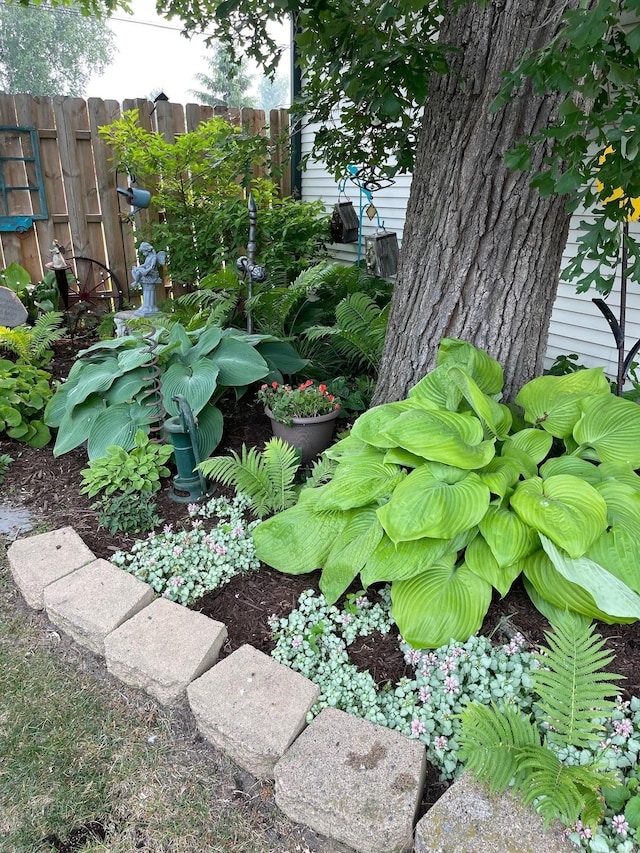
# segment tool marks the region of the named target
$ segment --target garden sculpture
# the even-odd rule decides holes
[[[141,307],[134,313],[139,316],[148,316],[159,312],[155,302],[155,293],[156,285],[163,282],[157,267],[164,264],[166,257],[163,251],[157,252],[147,241],[140,244],[139,251],[143,258],[142,263],[131,268],[132,278],[131,289],[143,289],[143,302]]]

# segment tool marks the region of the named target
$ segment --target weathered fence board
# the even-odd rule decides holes
[[[35,220],[28,231],[0,230],[0,269],[15,261],[26,268],[35,282],[40,281],[51,258],[51,245],[55,239],[68,250],[66,254],[92,258],[103,263],[114,272],[126,292],[130,266],[136,263],[135,232],[157,215],[147,209],[132,213],[124,198],[116,192],[116,187],[127,188],[128,176],[115,170],[110,149],[99,137],[98,128],[120,118],[121,108],[117,101],[93,98],[88,101],[69,97],[34,97],[26,94],[10,95],[0,93],[0,124],[6,127],[27,127],[36,129],[39,142],[42,183],[47,203],[48,218]],[[179,134],[196,129],[201,122],[218,115],[252,133],[265,133],[265,113],[258,110],[203,106],[194,104],[182,105],[159,101],[155,103],[142,99],[128,99],[122,105],[122,110],[137,109],[142,127],[161,133],[166,140],[173,141]],[[5,185],[24,186],[35,183],[35,166],[26,160],[21,137],[4,132],[1,156],[18,158],[0,162]],[[269,127],[273,165],[280,170],[286,161],[286,144],[282,144],[288,125],[288,113],[284,110],[270,112]],[[12,207],[10,216],[35,214],[30,194],[16,191],[8,194]],[[289,195],[291,182],[285,167],[280,181],[281,195]],[[153,194],[155,185],[143,187]]]

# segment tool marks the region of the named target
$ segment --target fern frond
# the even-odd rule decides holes
[[[268,514],[284,510],[295,504],[297,497],[297,491],[292,485],[298,467],[296,450],[277,438],[268,441],[263,452],[254,448],[248,449],[243,445],[240,457],[234,450],[227,457],[214,457],[204,461],[198,466],[204,475],[225,485],[233,487],[247,496],[255,513],[261,518]]]
[[[540,736],[536,725],[521,712],[510,706],[498,708],[493,703],[490,707],[477,703],[469,703],[461,713],[461,729],[459,737],[460,748],[459,755],[469,769],[479,778],[488,782],[492,791],[504,792],[518,774],[518,752],[526,747],[540,746]]]
[[[331,459],[323,454],[312,465],[310,472],[304,484],[303,488],[314,488],[327,483],[332,479],[337,467],[337,460]]]
[[[62,312],[53,311],[44,313],[37,318],[31,331],[30,342],[30,358],[33,363],[36,363],[44,357],[51,344],[61,339],[65,334],[65,330],[60,328],[63,321],[64,316]]]
[[[279,511],[289,508],[296,504],[298,489],[294,487],[294,481],[299,465],[299,453],[296,448],[288,444],[279,438],[275,437],[266,442],[262,457],[262,461],[271,486],[271,494],[270,498],[273,506],[277,506]]]
[[[606,716],[616,705],[611,699],[619,692],[616,683],[621,677],[601,670],[613,659],[614,655],[605,649],[605,640],[599,635],[594,633],[593,625],[584,625],[577,620],[566,622],[545,634],[548,646],[539,657],[541,668],[532,672],[533,686],[539,697],[538,704],[551,728],[548,735],[550,739],[563,744],[585,747],[599,740],[602,727],[594,723],[594,718]]]
[[[520,791],[524,804],[533,806],[543,816],[546,828],[552,819],[559,818],[566,826],[572,826],[581,816],[584,822],[594,826],[599,820],[603,811],[600,795],[600,789],[603,784],[615,783],[615,774],[604,774],[597,771],[597,765],[566,766],[560,761],[552,750],[542,746],[523,748],[518,757],[518,765],[523,775],[518,778],[525,780],[514,786]]]
[[[27,360],[29,352],[29,337],[30,329],[26,326],[17,326],[13,328],[0,327],[0,348],[4,349],[16,355],[21,360]]]

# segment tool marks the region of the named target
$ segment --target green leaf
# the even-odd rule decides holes
[[[545,479],[558,475],[571,475],[577,477],[594,486],[601,482],[602,478],[599,467],[592,463],[574,456],[561,456],[548,459],[540,468],[540,474]]]
[[[454,568],[454,554],[450,559],[440,562],[419,575],[407,580],[393,582],[391,588],[392,612],[402,636],[413,648],[435,648],[447,644],[453,639],[463,643],[480,628],[491,601],[491,585],[477,576],[466,566]]]
[[[103,399],[97,394],[93,394],[77,406],[68,408],[66,413],[61,422],[53,452],[55,458],[75,448],[87,440],[94,420],[107,408]]]
[[[308,359],[301,358],[297,351],[290,343],[281,341],[260,342],[255,348],[264,359],[271,370],[277,370],[283,374],[292,375],[298,373],[304,369],[309,362]]]
[[[499,457],[495,456],[484,468],[478,470],[477,473],[480,479],[489,489],[491,493],[503,498],[507,496],[518,481],[520,474],[520,466],[516,460],[505,457]]]
[[[361,573],[362,586],[367,587],[376,582],[385,581],[405,580],[419,574],[437,563],[445,556],[454,554],[463,544],[456,547],[456,540],[423,538],[407,542],[395,543],[385,535],[366,561]]]
[[[254,347],[242,340],[231,337],[225,337],[209,357],[211,364],[218,368],[219,372],[217,378],[220,385],[227,387],[248,385],[264,377],[269,372],[269,367],[266,361]]]
[[[636,593],[640,594],[640,573],[638,569],[638,555],[640,551],[640,527],[636,526],[628,529],[620,525],[614,525],[599,537],[587,552],[585,556],[605,569]]]
[[[609,384],[604,375],[602,368],[592,368],[561,376],[546,375],[539,377],[526,384],[517,395],[516,402],[525,409],[525,420],[540,426],[555,437],[564,438],[570,435],[581,414],[580,400],[589,395],[597,395],[607,400],[612,399]]]
[[[526,524],[512,511],[506,507],[491,505],[484,516],[479,522],[479,530],[490,549],[499,567],[505,567],[511,565],[539,548],[539,542],[536,532]]]
[[[535,477],[519,484],[510,500],[510,504],[522,521],[529,526],[543,533],[574,557],[584,554],[591,544],[605,531],[607,524],[607,510],[605,501],[595,488],[576,477],[569,475],[558,475],[545,480]]]
[[[349,512],[344,534],[337,539],[330,551],[325,562],[319,585],[329,604],[333,604],[344,593],[380,542],[384,533],[373,509],[360,509]],[[345,541],[348,534],[349,541]]]
[[[26,443],[33,448],[40,449],[47,445],[51,439],[51,434],[49,429],[41,420],[31,420],[30,427],[36,430],[28,439]]]
[[[180,361],[173,362],[162,377],[162,390],[166,411],[171,415],[178,415],[178,407],[171,397],[181,394],[185,397],[192,410],[193,414],[197,415],[209,401],[217,387],[218,368],[210,359],[205,357],[188,366]]]
[[[122,403],[107,408],[95,417],[90,428],[87,447],[89,459],[93,459],[107,455],[107,447],[116,444],[126,450],[131,450],[135,445],[135,436],[138,429],[149,430],[149,410],[135,403]]]
[[[534,465],[540,464],[550,452],[553,442],[553,437],[548,433],[539,429],[527,428],[514,433],[509,439],[508,446],[523,452],[533,461]]]
[[[66,396],[67,407],[72,408],[83,402],[92,394],[100,394],[108,390],[113,383],[122,373],[115,359],[110,358],[103,362],[83,365],[82,371],[78,373],[73,386]]]
[[[494,441],[483,441],[483,433],[481,423],[473,415],[448,412],[427,412],[414,409],[403,413],[385,428],[385,434],[391,441],[416,455],[435,461],[466,469],[480,468],[488,464],[495,454]]]
[[[150,372],[148,367],[140,367],[130,371],[123,376],[117,378],[112,385],[102,396],[105,401],[108,405],[126,402],[133,399],[138,392],[147,385],[151,386]]]
[[[356,419],[351,430],[351,437],[356,438],[361,441],[379,448],[391,448],[397,446],[396,442],[386,435],[386,429],[404,412],[411,408],[411,404],[405,401],[397,403],[389,403],[374,407],[365,412]]]
[[[638,829],[640,826],[640,796],[636,795],[629,800],[625,808],[624,815],[631,828]]]
[[[378,509],[378,517],[389,538],[394,542],[409,541],[426,537],[438,539],[451,538],[475,526],[488,510],[490,496],[489,490],[473,472],[466,475],[455,474],[449,478],[449,482],[435,477],[427,465],[411,472],[395,490],[389,502]]]
[[[485,539],[481,536],[476,536],[465,551],[465,563],[476,575],[492,585],[503,597],[507,594],[514,581],[521,574],[521,566],[517,563],[500,566]]]
[[[609,480],[595,484],[595,488],[604,499],[607,506],[607,516],[609,525],[617,525],[623,528],[633,535],[640,530],[640,493],[626,483]]]
[[[184,363],[188,364],[192,364],[212,352],[219,344],[222,338],[222,329],[217,326],[212,326],[205,329],[199,337],[197,342],[183,357]]]
[[[593,597],[585,588],[578,583],[573,583],[555,569],[553,563],[542,550],[521,560],[522,570],[526,578],[542,598],[561,610],[568,609],[592,619],[596,619],[609,624],[635,622],[635,618],[619,618],[610,615],[597,606]]]
[[[458,367],[451,367],[448,372],[450,380],[454,382],[476,414],[487,427],[494,436],[501,440],[506,438],[512,425],[512,416],[510,410],[505,406],[496,402],[493,398],[483,392],[472,378],[462,369]]]
[[[488,395],[501,394],[503,387],[503,371],[501,365],[484,351],[475,347],[468,342],[453,338],[443,338],[438,349],[437,360],[437,365],[448,367],[457,366],[463,368],[477,384],[482,392]]]
[[[283,572],[294,575],[307,573],[323,566],[330,551],[341,535],[347,523],[349,513],[335,512],[316,513],[312,506],[306,503],[304,496],[308,493],[301,493],[301,498],[296,506],[261,522],[253,532],[256,554],[261,561]]]
[[[387,465],[366,460],[351,460],[338,466],[330,483],[323,488],[316,507],[320,510],[340,509],[345,510],[370,504],[378,498],[392,493],[407,475],[405,471],[396,465]]]
[[[412,403],[427,411],[441,410],[456,411],[462,398],[462,393],[458,387],[449,380],[449,368],[445,366],[440,366],[431,371],[416,384],[409,392],[408,396]]]
[[[573,435],[583,453],[585,448],[593,448],[601,462],[624,464],[636,469],[640,467],[640,406],[623,398],[612,396],[596,396],[581,401],[582,416],[575,426]]]
[[[570,581],[583,587],[592,597],[599,609],[617,621],[621,619],[640,620],[640,596],[603,567],[584,556],[573,559],[559,550],[551,540],[541,534],[540,539],[544,549],[557,571]]]
[[[207,459],[219,444],[222,438],[224,424],[222,412],[213,405],[207,404],[199,413],[197,417],[197,438],[199,454],[201,460]]]

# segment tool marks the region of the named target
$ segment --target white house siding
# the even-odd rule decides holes
[[[587,294],[576,294],[575,286],[561,282],[552,314],[545,364],[549,366],[557,355],[576,353],[580,363],[589,366],[602,366],[611,378],[616,376],[617,353],[613,336],[604,317],[591,300],[598,295],[593,288]],[[302,196],[305,201],[322,200],[330,213],[337,201],[351,200],[357,213],[359,208],[359,189],[349,180],[344,195],[339,197],[338,185],[322,163],[309,160],[302,177]],[[395,185],[374,194],[373,201],[386,230],[396,232],[401,245],[410,185],[411,175],[397,176]],[[630,283],[627,304],[626,353],[640,337],[640,287]],[[345,263],[355,263],[359,247],[355,244],[332,244],[330,252],[335,259]],[[578,225],[585,215],[575,215],[572,220],[563,260],[563,268],[574,253],[579,232]],[[314,126],[308,125],[302,131],[302,152],[305,156],[312,149]],[[606,301],[617,318],[619,310],[619,290],[615,289]],[[376,234],[377,222],[370,223],[365,214],[363,221],[363,235]],[[630,231],[640,240],[640,223],[630,223]]]

